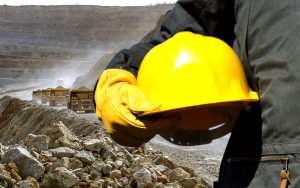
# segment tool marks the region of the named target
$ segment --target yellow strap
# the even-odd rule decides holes
[[[281,179],[281,183],[280,188],[287,188],[287,186],[289,182],[289,171],[287,169],[283,169],[283,171],[282,169],[280,173]]]

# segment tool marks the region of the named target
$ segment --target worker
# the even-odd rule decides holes
[[[146,41],[135,44],[131,48],[122,50],[114,56],[99,79],[95,92],[95,98],[98,117],[106,124],[107,131],[111,134],[112,138],[119,143],[127,145],[136,145],[149,140],[157,133],[163,132],[179,120],[173,115],[158,115],[149,119],[137,118],[141,114],[161,109],[161,104],[150,101],[136,85],[136,80],[140,66],[146,54],[159,45],[167,41],[180,32],[185,31],[218,38],[224,41],[235,50],[243,66],[250,88],[258,93],[260,98],[259,102],[250,103],[250,108],[241,109],[233,127],[221,164],[218,180],[214,183],[214,187],[227,187],[231,188],[238,187],[300,187],[300,164],[299,160],[300,148],[300,117],[298,113],[300,109],[299,97],[300,83],[299,65],[300,57],[300,2],[295,0],[288,1],[278,0],[267,0],[263,1],[249,0],[179,0],[161,24],[159,32],[155,33],[148,37]],[[118,106],[107,101],[114,101],[114,104],[123,104]]]

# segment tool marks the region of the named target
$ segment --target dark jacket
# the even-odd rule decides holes
[[[300,45],[300,0],[195,0],[183,0],[177,2],[174,8],[163,22],[159,33],[152,35],[146,42],[137,44],[130,48],[120,51],[111,61],[107,68],[120,68],[128,70],[136,75],[142,59],[151,48],[169,38],[177,32],[185,30],[221,38],[234,48],[241,60],[245,69],[250,86],[260,94],[260,104],[253,104],[250,112],[243,111],[233,130],[221,164],[219,180],[214,187],[280,187],[280,171],[284,166],[284,158],[288,158],[288,166],[291,177],[291,183],[289,187],[300,187],[300,101]]]

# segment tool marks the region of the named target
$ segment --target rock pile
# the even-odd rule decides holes
[[[147,187],[160,188],[167,187],[171,188],[178,187],[192,188],[205,186],[198,182],[192,170],[188,168],[178,166],[171,161],[160,152],[155,152],[146,144],[138,148],[131,148],[118,145],[112,141],[109,137],[99,133],[92,136],[87,136],[83,138],[79,138],[72,133],[62,122],[54,123],[41,135],[30,134],[18,144],[7,146],[0,145],[0,153],[1,157],[0,164],[0,187],[20,187],[24,188],[53,187],[110,187],[114,188],[127,187],[127,188],[134,187],[140,188]]]
[[[0,111],[0,120],[11,120],[5,122],[10,125],[0,125],[0,132],[5,133],[10,140],[9,142],[1,138],[0,148],[0,188],[8,188],[13,187],[30,188],[47,187],[52,188],[61,187],[65,188],[72,187],[87,187],[94,188],[98,187],[111,188],[128,188],[132,187],[142,188],[146,187],[151,188],[192,188],[207,187],[207,185],[199,180],[192,169],[182,166],[177,165],[167,158],[163,153],[155,151],[147,144],[137,148],[125,147],[119,145],[112,141],[108,135],[100,128],[84,134],[69,123],[66,119],[65,111],[58,111],[54,112],[44,109],[43,111],[52,117],[47,123],[43,119],[37,120],[36,118],[45,117],[40,115],[34,116],[35,112],[23,119],[23,124],[16,122],[15,112],[23,112],[27,110],[32,113],[37,106],[25,101],[21,101],[11,98],[6,98],[1,101],[3,105]],[[19,133],[23,128],[24,132],[30,132],[26,126],[31,127],[29,122],[34,122],[36,126],[40,125],[38,131],[34,130],[26,135]],[[76,116],[70,116],[74,125]],[[96,129],[94,124],[92,124],[90,130]],[[62,115],[61,118],[56,117],[55,113]],[[38,122],[42,121],[43,126]],[[15,134],[11,132],[19,132]],[[2,133],[1,137],[5,137]],[[19,125],[18,130],[16,125]]]

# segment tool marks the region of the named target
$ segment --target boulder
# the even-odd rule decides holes
[[[49,136],[50,140],[49,141],[49,148],[66,147],[72,148],[75,149],[80,149],[81,147],[79,143],[79,140],[75,134],[71,131],[60,121],[56,123],[51,123],[43,132],[43,134]]]
[[[19,170],[20,176],[24,179],[28,177],[29,176],[39,179],[44,173],[45,168],[44,168],[43,164],[42,164],[27,151],[26,149],[19,146],[18,146],[8,150],[2,157],[2,161],[5,163],[9,163],[12,162],[16,163],[17,166]]]

